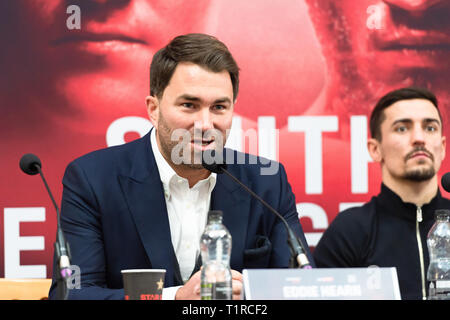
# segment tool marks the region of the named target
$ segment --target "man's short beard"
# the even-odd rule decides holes
[[[203,152],[192,147],[188,141],[187,145],[181,143],[181,141],[176,141],[172,140],[174,132],[167,123],[160,111],[159,116],[160,122],[156,133],[159,137],[161,148],[161,152],[168,162],[181,167],[197,170],[204,170],[202,163]],[[188,140],[191,141],[191,137],[195,136],[194,132],[185,131],[185,134],[188,134]],[[203,133],[197,133],[201,135]]]
[[[204,168],[202,164],[188,163],[183,163],[184,166],[191,169],[201,170],[205,169]]]
[[[180,145],[179,141],[166,140],[160,137],[160,142],[162,150],[162,153],[167,160],[171,163],[176,163],[176,165],[182,166],[186,168],[195,169],[197,170],[204,169],[201,162],[202,153],[191,149],[191,145],[187,145],[186,148],[180,148],[180,153],[176,154],[176,158],[182,162],[179,163],[173,159],[174,154],[173,153],[174,148]],[[161,116],[161,124],[159,127],[160,130],[166,137],[171,136],[172,132]],[[186,150],[191,150],[187,155],[182,152]]]
[[[429,180],[434,177],[436,173],[435,169],[431,166],[427,168],[424,168],[407,171],[404,175],[403,178],[410,181],[417,182],[421,182]]]

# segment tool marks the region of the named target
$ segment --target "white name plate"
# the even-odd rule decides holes
[[[301,269],[244,269],[243,273],[244,291],[245,299],[250,300],[401,300],[396,268],[388,268],[370,267],[368,268],[345,268],[311,269],[307,270]]]

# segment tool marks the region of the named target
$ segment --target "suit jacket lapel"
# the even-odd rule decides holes
[[[146,135],[140,148],[136,153],[133,167],[129,176],[119,176],[120,182],[131,213],[135,222],[136,227],[152,266],[152,268],[157,268],[166,269],[166,285],[177,285],[182,284],[181,276],[176,256],[172,245],[170,229],[165,199],[162,184],[150,144],[150,136]]]

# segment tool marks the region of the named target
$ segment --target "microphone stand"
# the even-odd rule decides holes
[[[57,214],[57,234],[54,246],[57,264],[56,263],[57,285],[57,295],[59,300],[68,300],[68,293],[67,282],[70,277],[71,273],[70,266],[70,259],[71,257],[69,244],[65,240],[64,235],[61,228],[60,221],[60,211],[54,199],[41,169],[41,166],[35,163],[34,166],[40,175],[42,179],[53,204],[56,210]]]

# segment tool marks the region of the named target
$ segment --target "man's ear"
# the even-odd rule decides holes
[[[145,100],[147,108],[148,115],[151,122],[154,127],[157,128],[159,113],[159,99],[153,96],[147,96]]]
[[[370,138],[367,143],[367,145],[368,151],[371,157],[374,162],[381,162],[382,160],[382,154],[379,141],[373,138]]]

